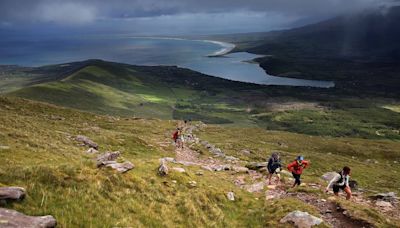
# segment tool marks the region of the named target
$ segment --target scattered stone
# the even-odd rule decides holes
[[[77,141],[83,143],[83,145],[85,145],[95,149],[98,150],[98,144],[93,141],[87,137],[82,135],[78,135],[76,138]]]
[[[51,120],[65,120],[65,118],[60,116],[52,115],[50,117]]]
[[[173,170],[180,173],[185,173],[186,172],[185,169],[178,167],[173,167],[172,170]]]
[[[376,201],[375,205],[379,207],[380,207],[381,210],[385,211],[389,211],[393,209],[393,205],[390,202],[379,200],[377,201]]]
[[[135,167],[132,163],[127,161],[122,163],[119,163],[115,161],[110,161],[105,164],[105,167],[110,167],[116,170],[121,173],[124,173],[134,168]]]
[[[246,149],[242,149],[244,150],[241,150],[241,153],[245,155],[250,155],[251,153],[251,151]]]
[[[249,169],[245,167],[237,166],[233,166],[232,169],[234,172],[239,173],[248,173]]]
[[[199,176],[201,176],[205,174],[201,171],[197,171],[195,174]]]
[[[0,148],[0,150],[8,150],[11,148],[9,146],[5,146],[1,145]]]
[[[336,197],[335,196],[331,196],[327,198],[329,201],[336,201]]]
[[[260,192],[264,189],[264,185],[265,185],[263,181],[250,185],[245,186],[245,188],[248,192],[252,193],[256,192]]]
[[[86,153],[90,154],[99,153],[97,152],[99,151],[94,148],[89,148],[86,152]]]
[[[249,169],[254,170],[259,170],[260,168],[267,167],[267,162],[252,162],[247,164],[246,163],[246,167]]]
[[[309,213],[296,210],[288,214],[283,218],[280,221],[280,223],[288,223],[286,222],[293,223],[296,227],[301,228],[309,228],[313,226],[321,224],[323,221],[323,220],[317,217],[310,215]]]
[[[234,201],[235,200],[235,196],[233,192],[229,192],[227,193],[227,197],[230,201]]]
[[[275,185],[267,185],[267,188],[273,190],[275,190],[277,186]]]
[[[193,187],[192,188],[197,186],[197,182],[195,181],[189,181],[188,183],[189,187]]]
[[[175,180],[170,181],[173,183],[177,183],[177,181]]]
[[[25,189],[21,187],[0,187],[0,200],[7,200],[5,201],[14,200],[19,201],[23,199],[25,196]]]
[[[158,169],[158,173],[160,176],[164,176],[168,175],[169,170],[167,166],[165,161],[162,161]]]
[[[97,159],[97,167],[100,167],[104,165],[109,161],[114,161],[120,156],[120,152],[118,151],[114,151],[116,152],[107,152],[103,154],[98,156]]]
[[[239,159],[233,156],[225,156],[225,160],[230,161],[238,161]]]
[[[0,208],[0,227],[7,227],[11,228],[16,227],[14,228],[20,227],[41,228],[49,228],[56,227],[57,222],[56,221],[53,216],[48,215],[46,216],[28,216],[14,210],[8,209]]]
[[[201,166],[201,168],[205,170],[213,172],[212,171],[214,170],[209,166]]]
[[[391,192],[387,193],[379,193],[371,197],[374,199],[381,200],[389,202],[395,202],[399,199],[398,198],[394,192]]]
[[[162,161],[175,163],[176,162],[175,158],[169,157],[163,157],[165,158],[160,158],[160,160],[158,161],[162,162]]]
[[[237,179],[234,180],[234,184],[238,186],[241,186],[246,184],[245,179],[244,181],[245,177],[246,176],[238,176]]]

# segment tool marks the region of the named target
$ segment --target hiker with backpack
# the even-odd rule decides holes
[[[271,156],[268,161],[267,168],[269,173],[268,176],[269,181],[269,185],[271,185],[271,181],[273,174],[277,174],[277,183],[279,183],[280,179],[280,173],[279,175],[281,168],[281,162],[280,157],[278,153],[274,152]]]
[[[330,181],[326,189],[326,192],[329,192],[329,189],[332,188],[335,195],[338,196],[339,194],[340,189],[344,191],[346,194],[346,199],[349,200],[351,199],[352,195],[351,189],[349,185],[350,174],[351,170],[349,167],[345,166],[342,170],[334,175]]]
[[[287,166],[287,168],[292,174],[295,180],[295,181],[292,187],[293,188],[297,185],[299,186],[301,183],[301,175],[304,169],[308,167],[309,166],[309,162],[305,160],[303,156],[298,156],[294,161]]]

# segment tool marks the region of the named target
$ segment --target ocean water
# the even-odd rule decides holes
[[[16,40],[0,40],[0,64],[15,64],[25,66],[38,66],[63,63],[91,59],[102,59],[108,61],[112,61],[138,65],[174,65],[191,69],[206,74],[232,80],[252,83],[272,85],[308,86],[315,87],[330,87],[334,86],[333,82],[295,79],[271,76],[266,74],[264,70],[257,65],[248,61],[261,56],[244,52],[228,54],[222,57],[208,57],[218,53],[224,53],[233,47],[229,44],[209,41],[177,39],[146,37],[148,38],[138,37],[80,37],[78,38],[40,39],[36,40],[32,39],[26,40],[22,39]]]

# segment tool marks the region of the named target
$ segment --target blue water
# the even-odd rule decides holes
[[[187,68],[210,75],[237,81],[271,85],[309,86],[316,87],[330,87],[334,86],[333,82],[295,79],[271,76],[266,74],[264,70],[254,63],[245,62],[260,56],[244,52],[229,54],[223,57],[206,57],[222,49],[221,45],[214,43],[202,41],[171,39],[154,38],[116,37],[94,37],[83,38],[78,38],[27,40],[22,39],[18,40],[0,40],[0,64],[16,64],[26,66],[37,66],[62,63],[92,59],[100,59],[138,65],[174,65]]]

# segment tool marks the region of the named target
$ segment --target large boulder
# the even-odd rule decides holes
[[[105,162],[105,167],[109,167],[121,173],[124,173],[128,171],[133,169],[135,167],[131,162],[127,161],[123,162],[124,163],[119,163],[115,161],[108,161],[110,162]]]
[[[85,145],[95,149],[98,150],[98,144],[93,141],[87,137],[82,135],[78,135],[77,137],[76,135],[76,140],[79,142],[83,143],[83,145]]]
[[[25,189],[21,187],[0,187],[0,200],[12,201],[13,200],[19,201],[23,199],[25,196]]]
[[[280,220],[280,223],[293,223],[296,227],[301,228],[309,228],[313,226],[321,224],[323,221],[323,220],[317,217],[310,215],[309,213],[296,210],[296,211],[291,212],[285,216],[285,217]]]
[[[249,169],[254,170],[258,170],[264,167],[267,167],[267,162],[252,162],[247,164],[246,163],[246,167]]]
[[[98,156],[97,159],[97,166],[99,167],[105,165],[109,161],[114,161],[120,156],[120,152],[118,151],[114,151],[116,152],[107,152],[103,154]]]
[[[14,210],[8,209],[0,208],[0,227],[9,228],[18,228],[22,227],[37,228],[49,228],[56,227],[57,222],[56,221],[54,217],[49,215],[45,216],[28,216]]]

